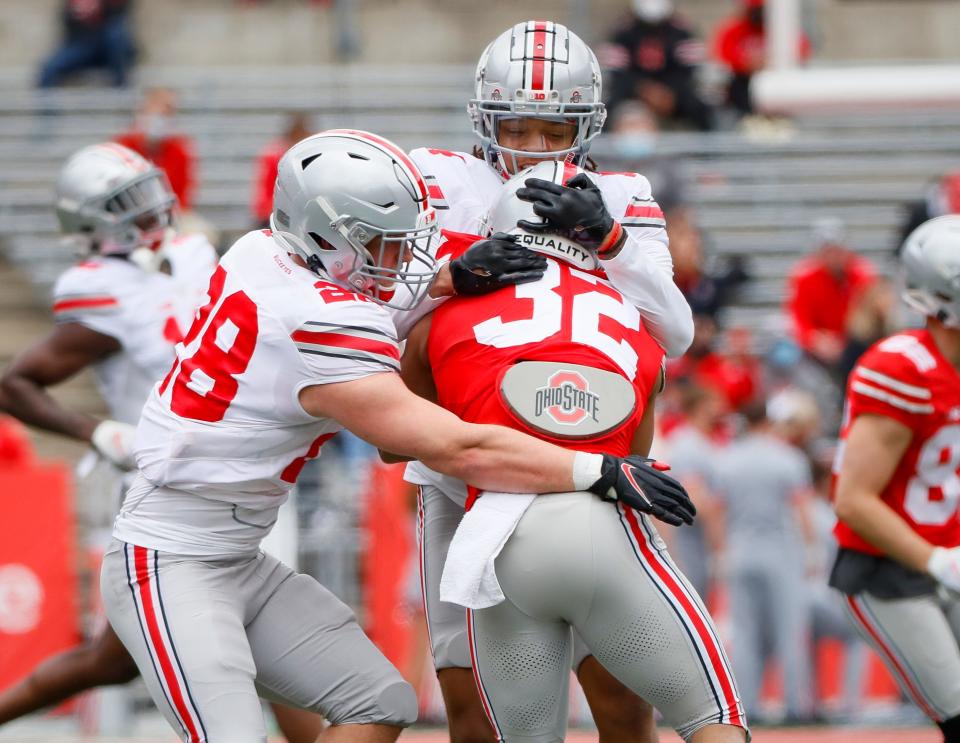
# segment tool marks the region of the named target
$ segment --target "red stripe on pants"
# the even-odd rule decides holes
[[[148,557],[146,548],[134,546],[134,552],[136,579],[145,618],[152,647],[177,712],[187,727],[191,743],[200,743],[201,738],[197,731],[196,726],[185,703],[183,693],[162,639],[149,577]]]

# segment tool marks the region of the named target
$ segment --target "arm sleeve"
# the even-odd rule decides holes
[[[682,293],[673,280],[673,266],[662,212],[651,196],[649,185],[645,178],[638,177],[641,187],[631,196],[620,220],[626,234],[626,241],[618,254],[610,259],[602,261],[602,266],[613,284],[642,314],[646,328],[671,358],[682,355],[693,340],[693,322],[691,309]]]
[[[348,305],[338,303],[323,308],[315,315],[318,319],[303,321],[291,334],[291,339],[295,344],[305,368],[305,378],[300,386],[337,383],[359,379],[372,374],[399,371],[400,365],[399,345],[395,329],[389,315],[382,308],[369,302],[357,301]]]

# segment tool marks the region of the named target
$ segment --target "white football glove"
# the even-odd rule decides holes
[[[936,547],[933,552],[927,564],[927,570],[941,585],[954,592],[960,592],[960,547],[948,548]]]
[[[111,420],[104,420],[95,428],[91,438],[91,443],[100,455],[119,468],[125,470],[131,470],[137,468],[133,455],[133,447],[136,427],[129,424]]]

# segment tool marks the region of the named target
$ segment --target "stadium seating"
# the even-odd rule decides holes
[[[661,135],[661,151],[683,158],[692,182],[691,196],[712,248],[719,254],[750,254],[756,279],[745,291],[728,319],[753,326],[761,342],[778,331],[784,276],[805,249],[812,218],[833,214],[848,221],[852,245],[888,270],[904,202],[921,197],[925,184],[948,168],[960,165],[960,111],[837,113],[805,116],[761,139],[734,132],[710,136],[669,132]],[[471,68],[461,66],[391,67],[354,66],[335,70],[331,67],[285,68],[282,77],[265,68],[143,70],[143,81],[173,85],[181,94],[180,128],[195,139],[199,156],[199,186],[194,209],[229,237],[250,227],[248,209],[254,158],[267,141],[278,133],[287,110],[314,111],[316,127],[357,127],[379,132],[407,147],[427,145],[468,150],[474,143],[464,108],[470,94]],[[9,71],[0,77],[0,239],[7,257],[28,274],[43,302],[53,279],[72,258],[58,243],[50,206],[53,179],[65,156],[80,146],[112,136],[128,127],[136,95],[129,91],[67,89],[41,95]],[[605,150],[601,138],[595,148],[599,155]]]

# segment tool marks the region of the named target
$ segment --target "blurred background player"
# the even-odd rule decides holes
[[[528,21],[509,28],[488,45],[478,62],[476,92],[469,109],[480,145],[472,154],[424,148],[411,151],[411,157],[425,175],[443,229],[475,235],[500,192],[503,181],[523,168],[545,160],[563,160],[591,168],[587,154],[605,119],[599,66],[591,48],[563,25],[546,21]],[[688,347],[693,331],[689,307],[672,279],[672,268],[662,212],[654,200],[646,179],[635,173],[602,173],[582,177],[569,187],[533,180],[520,196],[536,203],[537,214],[549,212],[548,223],[591,252],[600,252],[600,262],[614,284],[639,309],[647,329],[668,354],[678,355]],[[473,681],[464,615],[457,607],[439,602],[430,581],[439,581],[439,570],[428,568],[426,598],[431,641],[453,742],[493,739]],[[609,674],[578,644],[573,663],[604,741],[651,740],[653,729],[652,710]],[[442,565],[453,530],[463,514],[463,485],[414,463],[407,468],[407,479],[421,486],[425,525],[424,560],[431,566]],[[471,285],[483,280],[465,270],[472,264],[465,256],[451,273],[457,294],[476,293]],[[430,300],[398,320],[401,334],[436,304]],[[511,49],[524,49],[523,58],[513,58]],[[538,94],[558,103],[538,103]],[[445,258],[445,247],[440,244],[437,257]]]
[[[119,476],[134,466],[131,452],[136,423],[151,389],[169,371],[174,345],[182,340],[204,295],[218,256],[202,235],[174,235],[172,227],[176,200],[163,173],[136,153],[120,145],[108,142],[79,150],[64,165],[57,185],[56,208],[61,230],[84,257],[60,277],[55,287],[53,309],[56,325],[49,335],[13,359],[0,380],[0,407],[27,424],[90,443],[99,456],[117,468],[111,510],[118,508],[122,490],[131,483],[129,476]],[[129,682],[138,676],[137,668],[109,625],[104,623],[93,637],[78,647],[46,660],[23,680],[0,693],[0,725],[94,687]],[[63,407],[47,390],[88,368],[92,370],[113,419],[101,421]],[[323,723],[318,717],[293,710],[274,709],[295,743],[314,741]]]
[[[960,216],[945,216],[924,223],[909,236],[900,254],[906,282],[904,301],[927,317],[925,328],[895,334],[877,343],[862,356],[849,378],[843,430],[835,464],[834,499],[839,522],[835,531],[840,547],[830,578],[831,585],[845,594],[849,615],[868,643],[877,651],[905,693],[940,727],[947,743],[960,741],[960,518],[957,507],[960,496]]]
[[[470,487],[466,500],[467,514],[456,528],[439,585],[440,601],[466,604],[475,677],[497,739],[561,740],[565,736],[568,671],[574,652],[571,627],[576,629],[592,658],[659,709],[684,738],[693,741],[742,741],[744,722],[732,677],[702,604],[676,570],[647,518],[597,502],[585,493],[555,494],[535,499],[499,493],[480,494]],[[550,259],[541,280],[476,298],[456,298],[419,323],[410,337],[403,365],[407,385],[469,420],[507,425],[574,447],[621,456],[629,452],[647,454],[653,432],[653,398],[662,384],[662,350],[643,329],[640,313],[604,279],[596,258],[567,236],[529,227],[547,226],[534,207],[516,197],[534,177],[559,186],[579,170],[560,163],[542,163],[508,181],[488,221],[491,232],[509,231]],[[529,403],[541,393],[566,387],[597,398],[595,411],[589,403],[559,403],[544,410]],[[677,484],[668,479],[644,481],[650,500]],[[474,576],[464,561],[492,567],[496,557],[495,577]],[[515,305],[532,303],[533,315],[512,320]],[[672,525],[691,522],[684,514],[657,515]],[[464,375],[466,369],[477,369],[481,361],[488,373]],[[427,601],[437,584],[427,575]],[[712,661],[702,663],[703,642]]]

